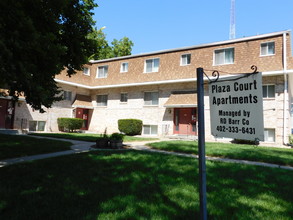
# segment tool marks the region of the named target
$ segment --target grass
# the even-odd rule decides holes
[[[9,166],[0,169],[0,219],[73,219],[190,219],[199,219],[198,172],[198,164],[195,159],[154,153],[131,151],[109,151],[86,153],[54,158]],[[207,206],[209,219],[292,219],[293,213],[293,178],[292,171],[245,165],[215,162],[207,162]]]
[[[79,133],[32,133],[29,135],[42,136],[58,138],[69,139],[84,141],[94,142],[99,138],[101,137],[101,134],[80,133]],[[145,141],[149,141],[158,140],[155,138],[147,138],[132,136],[125,136],[124,138],[124,142]]]
[[[293,149],[289,149],[269,147],[262,147],[250,145],[245,145],[225,143],[206,143],[206,155],[209,156],[245,160],[263,162],[276,164],[283,165],[293,166]],[[166,141],[162,142],[153,143],[147,144],[152,147],[152,148],[169,151],[185,153],[190,154],[198,154],[198,143],[193,141]]]
[[[70,150],[71,143],[63,141],[46,139],[38,139],[31,137],[20,135],[12,135],[0,134],[0,159],[4,159],[20,157],[33,155],[49,153],[61,151]]]

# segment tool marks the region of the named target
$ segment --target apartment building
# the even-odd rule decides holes
[[[197,107],[196,68],[200,67],[204,68],[205,73],[209,75],[214,70],[220,71],[220,77],[252,72],[251,66],[255,65],[262,74],[263,88],[263,109],[265,142],[277,145],[287,143],[289,134],[291,134],[291,102],[293,83],[292,79],[293,69],[293,61],[291,49],[291,34],[289,30],[273,33],[188,47],[160,51],[102,60],[91,61],[84,66],[84,70],[69,78],[66,75],[65,71],[56,76],[56,81],[64,93],[64,100],[55,104],[43,114],[30,108],[24,100],[20,100],[12,111],[8,112],[10,99],[0,99],[1,105],[0,127],[20,129],[27,129],[31,131],[58,131],[57,117],[75,117],[84,119],[84,124],[82,129],[102,134],[106,128],[109,133],[118,132],[118,120],[128,118],[142,119],[143,123],[143,135],[159,136],[182,135],[192,136],[197,135]],[[215,140],[210,131],[210,117],[208,83],[205,87],[205,115],[206,139]]]

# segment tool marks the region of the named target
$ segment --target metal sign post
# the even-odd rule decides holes
[[[200,199],[200,219],[202,220],[206,220],[207,218],[207,210],[206,189],[206,172],[205,151],[205,136],[204,115],[204,86],[203,75],[204,73],[203,68],[197,68],[197,88],[198,110],[198,135],[199,167],[199,173]]]

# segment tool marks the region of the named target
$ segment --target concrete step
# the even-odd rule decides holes
[[[168,135],[163,137],[171,139],[188,140],[198,140],[198,136],[192,135],[184,135],[178,134],[180,135]]]
[[[0,129],[0,133],[5,134],[15,135],[18,134],[22,134],[21,130],[13,129]]]

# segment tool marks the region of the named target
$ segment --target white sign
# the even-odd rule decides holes
[[[210,112],[211,120],[211,131],[213,136],[218,137],[224,137],[238,139],[250,140],[255,141],[255,140],[264,141],[263,111],[262,81],[262,77],[261,73],[254,73],[242,78],[238,77],[228,78],[223,79],[209,85]]]

